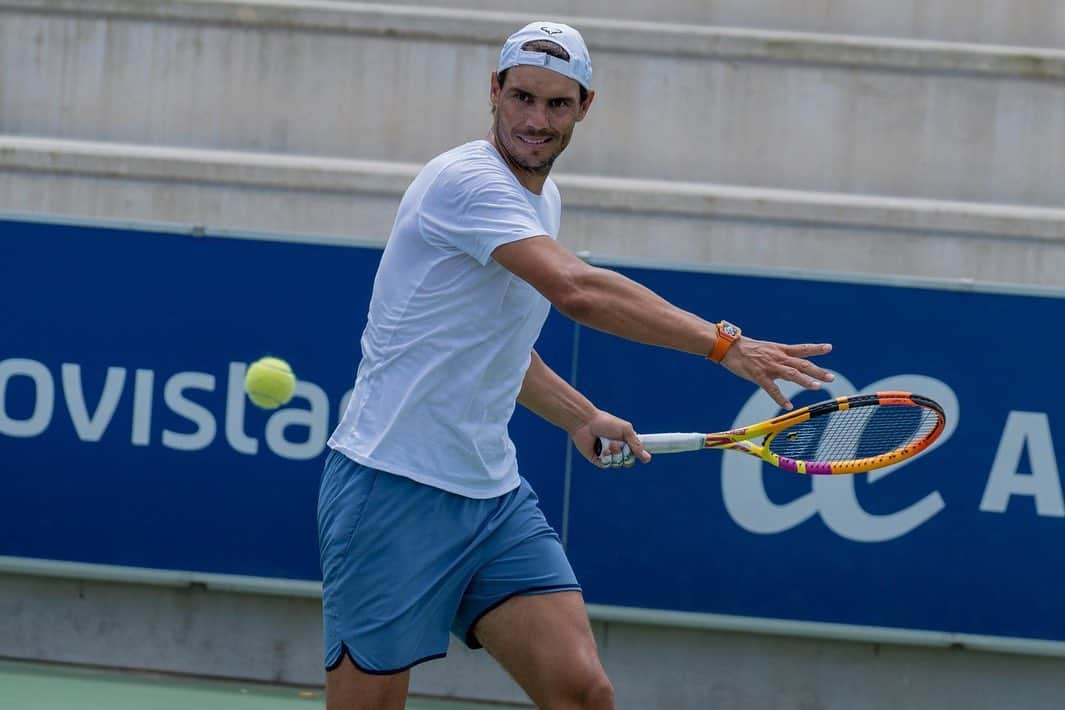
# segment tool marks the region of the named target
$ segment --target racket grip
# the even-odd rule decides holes
[[[662,433],[640,435],[640,440],[646,450],[652,454],[661,453],[674,453],[703,450],[707,436],[702,433]]]

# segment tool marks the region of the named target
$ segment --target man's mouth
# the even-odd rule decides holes
[[[518,135],[517,137],[520,141],[529,145],[539,146],[545,144],[552,139],[549,137],[535,137]]]

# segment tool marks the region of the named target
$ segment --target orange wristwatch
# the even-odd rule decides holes
[[[714,362],[720,363],[733,343],[738,340],[742,332],[740,328],[729,322],[723,320],[716,324],[717,332],[717,337],[714,345],[707,358]]]

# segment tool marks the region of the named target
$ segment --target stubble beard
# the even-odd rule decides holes
[[[496,141],[507,162],[513,166],[523,171],[539,176],[547,176],[560,152],[553,155],[548,158],[540,164],[530,164],[522,160],[511,151],[500,128],[500,124],[497,113],[493,125],[493,129],[496,137]]]

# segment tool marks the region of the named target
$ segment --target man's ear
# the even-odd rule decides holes
[[[595,97],[595,90],[589,90],[585,101],[581,103],[578,116],[576,120],[579,121],[583,120],[589,109]]]
[[[491,74],[490,99],[493,108],[497,106],[501,91],[501,87],[498,80],[498,73],[494,70]]]

